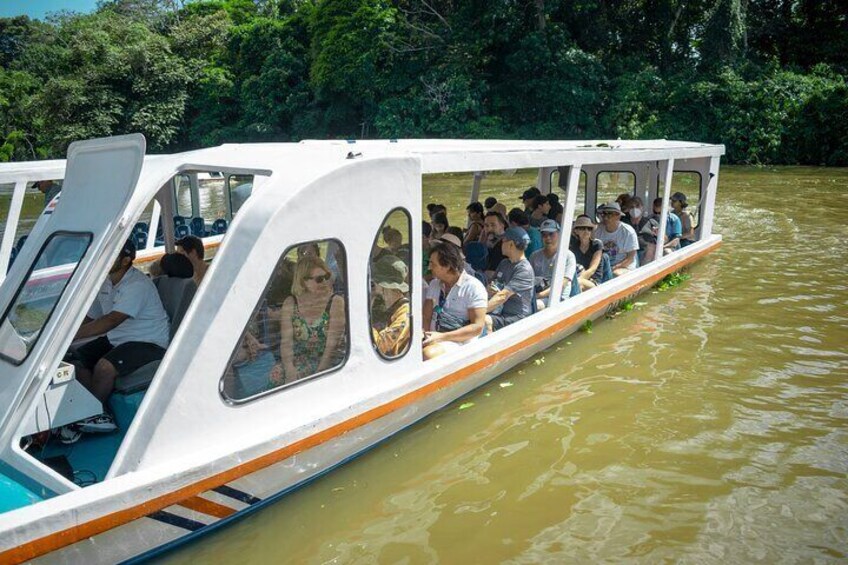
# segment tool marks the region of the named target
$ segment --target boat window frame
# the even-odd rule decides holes
[[[605,203],[603,202],[598,202],[599,184],[599,176],[602,174],[620,174],[625,173],[630,175],[633,179],[632,187],[629,191],[630,196],[635,196],[638,189],[638,179],[636,173],[630,170],[598,170],[595,175],[595,198],[596,212],[598,207]]]
[[[50,234],[45,240],[34,259],[29,266],[26,275],[22,280],[0,319],[0,326],[7,322],[10,312],[16,304],[25,287],[31,278],[36,266],[50,243],[58,236],[82,236],[87,238],[87,243],[74,268],[66,280],[59,295],[53,303],[39,330],[38,334],[27,349],[26,353],[20,360],[6,355],[0,347],[0,358],[17,367],[25,363],[41,338],[44,329],[49,323],[57,306],[65,294],[69,285],[77,273],[79,267],[86,257],[94,238],[93,232],[87,231],[58,230]]]
[[[191,178],[189,174],[185,172],[177,172],[172,178],[173,181],[172,188],[174,203],[174,213],[181,216],[191,218],[195,216],[194,204],[194,200],[191,194],[192,189],[191,186]],[[180,208],[179,189],[181,185],[180,179],[182,176],[188,184],[188,188],[190,197],[189,206],[189,215],[182,214]]]
[[[586,211],[588,175],[585,170],[581,166],[580,174],[578,180],[578,184],[576,188],[578,192],[575,202],[575,211],[578,215],[587,213]],[[559,173],[558,166],[551,171],[549,178],[550,192],[555,194],[554,187],[555,187],[561,190],[559,192],[567,197],[567,187],[560,185]],[[578,210],[576,205],[580,200],[580,193],[581,189],[583,194],[583,211],[582,213]],[[557,182],[555,185],[553,177],[558,174]],[[565,208],[565,205],[561,199],[560,203],[563,207],[563,212]],[[568,165],[569,168],[575,165]]]
[[[374,325],[372,321],[371,293],[371,268],[374,262],[369,253],[367,269],[368,276],[367,293],[369,337],[372,347],[375,352],[380,359],[390,362],[397,361],[404,358],[412,348],[412,341],[414,337],[415,326],[414,319],[414,314],[412,306],[413,302],[412,268],[414,263],[413,258],[414,251],[412,243],[413,232],[412,219],[411,213],[404,206],[396,206],[389,211],[384,217],[379,227],[371,246],[371,251],[373,252],[382,234],[382,230],[387,224],[388,218],[397,211],[403,212],[406,216],[408,225],[408,241],[410,253],[409,276],[410,280],[409,285],[409,309],[410,339],[404,351],[398,355],[393,357],[384,355],[380,352],[374,339],[373,331]]]
[[[350,282],[347,251],[342,241],[334,237],[298,242],[287,246],[279,256],[275,264],[270,277],[253,309],[243,329],[227,362],[223,373],[218,380],[218,393],[226,405],[233,407],[237,407],[293,387],[310,382],[317,378],[321,378],[337,372],[344,368],[349,361],[352,348],[351,344],[350,295]],[[339,245],[344,257],[345,291],[345,351],[343,357],[338,365],[316,373],[290,383],[283,384],[240,399],[231,398],[225,393],[224,382],[228,369],[232,366],[233,360],[237,354],[245,335],[257,309],[265,300],[274,280],[281,261],[293,250],[305,245],[328,243],[332,241]]]

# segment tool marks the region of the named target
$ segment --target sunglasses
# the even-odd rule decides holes
[[[306,280],[314,280],[316,283],[321,284],[329,280],[330,279],[330,275],[324,274],[325,275],[321,275],[313,277],[306,277]]]
[[[584,226],[580,227],[573,228],[577,231],[585,230],[586,231],[592,231],[593,229],[592,227]]]
[[[601,212],[599,215],[603,217],[616,215],[618,214],[614,212],[604,211],[606,212]]]

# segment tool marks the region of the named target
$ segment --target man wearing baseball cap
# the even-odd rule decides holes
[[[537,309],[541,310],[550,304],[549,299],[560,240],[559,234],[561,226],[554,220],[548,219],[542,222],[540,229],[543,243],[543,247],[532,254],[529,259],[534,272],[537,303]],[[575,277],[576,265],[575,254],[567,248],[564,255],[565,263],[561,300],[572,294],[572,283]],[[576,286],[575,293],[579,292],[579,286]]]
[[[523,253],[530,241],[525,230],[519,227],[511,227],[504,232],[501,245],[504,258],[498,266],[489,289],[489,297],[487,308],[486,324],[489,331],[494,331],[513,323],[531,314],[534,278],[533,269]]]
[[[154,283],[133,265],[136,249],[133,240],[127,240],[113,264],[95,303],[77,333],[75,339],[97,337],[77,349],[71,360],[76,368],[76,379],[104,404],[113,390],[117,377],[127,375],[146,364],[162,358],[169,343],[169,321]],[[77,436],[81,432],[107,432],[116,429],[113,419],[105,413],[77,424]]]
[[[617,202],[602,204],[598,209],[598,214],[601,218],[601,223],[595,231],[595,237],[603,243],[605,251],[609,257],[614,276],[620,276],[638,267],[638,262],[636,256],[639,248],[637,236],[634,229],[628,224],[621,222],[622,212],[620,206]]]

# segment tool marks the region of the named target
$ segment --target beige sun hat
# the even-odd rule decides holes
[[[579,216],[573,224],[572,228],[586,227],[595,228],[596,226],[588,216]]]

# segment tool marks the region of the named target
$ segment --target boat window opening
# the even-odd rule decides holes
[[[632,195],[636,192],[636,177],[634,173],[627,171],[604,171],[598,173],[596,177],[596,202],[597,206],[606,203],[615,202],[618,197],[623,194]]]
[[[181,216],[190,218],[194,215],[194,211],[192,205],[190,176],[183,174],[175,175],[174,182],[175,213]]]
[[[577,215],[586,213],[586,206],[587,176],[585,170],[581,170],[580,172],[577,196],[575,207],[575,214]],[[561,204],[564,208],[566,200],[566,192],[565,188],[559,186],[560,180],[559,170],[555,169],[551,174],[551,191],[557,193],[560,199]]]
[[[410,307],[411,301],[411,275],[412,271],[411,254],[411,216],[406,210],[398,208],[388,214],[376,236],[369,259],[369,316],[371,331],[372,345],[379,356],[391,360],[403,357],[410,348],[413,327]]]
[[[29,183],[25,190],[17,225],[13,236],[14,240],[10,257],[10,266],[20,251],[27,239],[29,234],[33,228],[47,205],[61,189],[62,179]],[[15,187],[13,183],[0,185],[0,243],[5,235],[6,223],[11,210],[11,204]]]
[[[687,205],[686,209],[692,217],[694,229],[698,227],[699,223],[702,193],[701,191],[702,183],[702,178],[700,173],[695,171],[673,171],[672,187],[674,192],[682,192],[686,197]]]
[[[348,306],[347,261],[344,246],[338,239],[302,242],[286,249],[274,269],[271,279],[253,311],[220,381],[219,390],[225,401],[239,403],[337,371],[346,363],[350,346]]]
[[[90,244],[93,236],[89,233],[72,233],[56,232],[49,237],[36,258],[25,279],[18,289],[0,324],[0,357],[17,365],[23,362],[36,344],[41,333]]]
[[[227,178],[227,188],[230,205],[231,214],[229,218],[231,220],[249,197],[252,193],[254,179],[252,175],[229,175]]]

